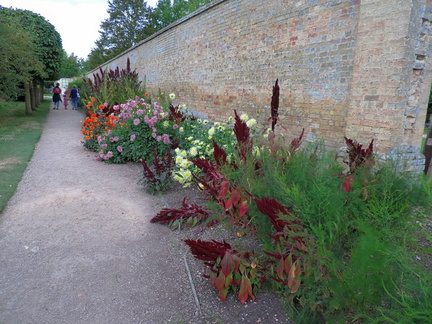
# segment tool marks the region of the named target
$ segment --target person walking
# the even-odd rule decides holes
[[[67,110],[68,102],[69,104],[69,99],[66,92],[65,91],[63,98],[63,103],[66,110]]]
[[[52,98],[54,105],[53,109],[58,110],[59,108],[60,102],[62,101],[61,98],[61,93],[60,84],[58,83],[56,83],[56,85],[53,89],[53,98]]]
[[[72,104],[73,110],[78,109],[78,105],[79,93],[77,88],[75,84],[71,90],[70,95],[71,101],[72,99]]]

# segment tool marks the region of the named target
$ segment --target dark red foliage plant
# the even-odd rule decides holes
[[[181,208],[177,209],[164,208],[149,222],[154,223],[169,224],[171,229],[175,229],[179,228],[182,223],[192,227],[196,225],[200,222],[208,218],[209,214],[205,208],[196,204],[190,204],[186,203],[186,196],[183,200]]]
[[[154,157],[152,166],[149,165],[143,160],[140,161],[143,167],[144,180],[147,185],[147,191],[152,194],[159,192],[163,192],[171,188],[172,184],[172,180],[170,175],[171,171],[174,166],[174,162],[172,156],[171,149],[168,149],[167,153],[163,155],[159,158],[157,154],[156,150],[153,146],[153,151]]]
[[[171,104],[170,103],[169,110],[170,110],[169,117],[170,120],[174,121],[175,124],[180,125],[181,125],[181,123],[185,121],[186,117],[183,114],[178,106],[174,106]]]
[[[223,166],[228,164],[226,152],[213,140],[214,151],[213,155],[216,162],[215,166],[212,161],[205,159],[191,159],[190,161],[196,165],[202,172],[201,176],[194,175],[194,177],[199,184],[201,184],[201,190],[207,193],[216,201],[218,205],[222,206],[232,225],[236,225],[244,228],[248,227],[253,233],[254,230],[250,222],[245,216],[248,210],[248,206],[250,203],[250,197],[239,185],[233,186],[223,172],[222,167]],[[236,164],[232,164],[233,168],[237,168]]]
[[[343,186],[343,192],[350,192],[355,181],[355,174],[357,170],[363,167],[363,172],[362,177],[366,176],[371,170],[374,164],[373,155],[373,144],[374,140],[373,138],[366,149],[363,148],[362,144],[357,143],[356,141],[345,137],[345,141],[347,146],[346,154],[347,152],[347,159],[343,162],[348,165],[348,172],[343,175],[344,179]]]
[[[229,244],[225,242],[196,240],[186,239],[184,241],[189,247],[195,258],[204,261],[205,267],[204,276],[210,279],[212,287],[217,288],[219,300],[225,300],[230,289],[238,290],[238,298],[243,304],[250,298],[255,299],[253,288],[258,287],[266,280],[263,269],[259,265],[258,259],[254,254],[247,252],[238,252]],[[206,268],[210,268],[210,274],[207,274]]]
[[[345,137],[345,140],[347,147],[348,160],[343,161],[349,166],[349,172],[352,173],[358,168],[362,166],[365,166],[370,168],[373,164],[373,144],[374,140],[373,138],[366,149],[363,148],[362,144],[357,143],[356,141]]]
[[[280,94],[280,88],[278,84],[278,79],[277,79],[274,86],[273,87],[273,91],[271,101],[271,116],[272,124],[271,129],[273,133],[278,120],[279,98]]]
[[[317,255],[314,251],[314,241],[307,231],[299,218],[291,213],[286,207],[279,203],[276,199],[264,197],[261,199],[253,198],[260,212],[268,217],[275,230],[274,234],[267,234],[272,238],[275,245],[274,252],[263,251],[269,256],[278,260],[276,267],[271,268],[272,275],[270,277],[274,280],[290,288],[292,294],[297,292],[301,283],[301,276],[310,276],[313,268],[322,269],[318,262]],[[319,276],[323,276],[322,272]]]
[[[253,142],[250,135],[250,130],[246,123],[242,121],[234,109],[235,116],[235,120],[234,131],[237,141],[237,146],[236,148],[238,152],[239,157],[241,161],[246,161],[248,156],[252,155]]]

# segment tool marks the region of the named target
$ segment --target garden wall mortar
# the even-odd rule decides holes
[[[308,140],[324,139],[329,148],[339,149],[345,145],[343,137],[347,136],[365,144],[374,138],[376,151],[382,155],[407,161],[410,169],[423,170],[424,158],[420,151],[431,81],[432,23],[432,0],[217,0],[171,25],[103,65],[103,69],[124,68],[129,57],[132,65],[146,81],[149,92],[157,93],[158,89],[177,94],[176,102],[186,104],[200,116],[221,122],[236,109],[239,113],[247,113],[264,123],[270,115],[270,101],[273,83],[278,79],[281,87],[280,120],[276,128],[288,138],[296,137],[304,127]]]

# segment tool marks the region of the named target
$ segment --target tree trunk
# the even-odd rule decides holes
[[[24,84],[25,94],[25,101],[26,115],[32,115],[31,98],[30,90],[30,86],[29,82],[25,82]]]
[[[31,108],[32,110],[36,110],[36,99],[35,88],[33,80],[31,80],[29,85],[30,89],[31,103]]]
[[[39,92],[40,104],[43,101],[44,97],[44,82],[41,78],[39,81]]]

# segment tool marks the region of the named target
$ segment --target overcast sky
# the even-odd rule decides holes
[[[0,0],[0,5],[7,7],[11,7],[28,10],[39,14],[51,23],[59,33],[62,39],[63,48],[69,55],[73,53],[77,56],[86,59],[99,35],[98,31],[102,21],[107,18],[108,0]],[[158,0],[148,0],[147,4],[154,7]]]

